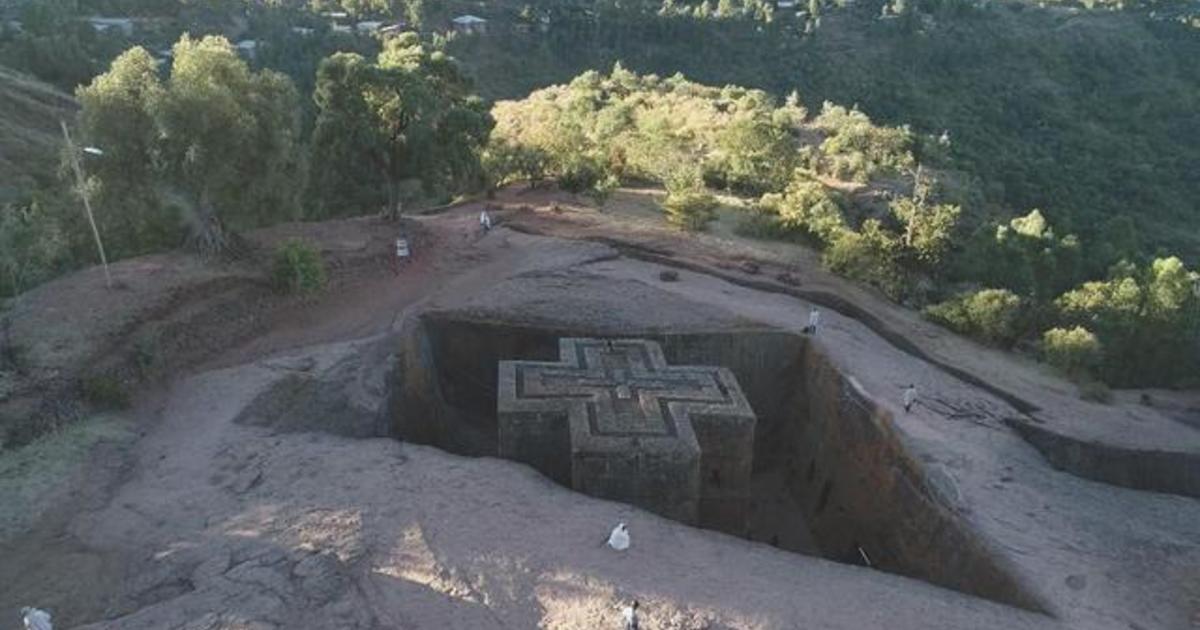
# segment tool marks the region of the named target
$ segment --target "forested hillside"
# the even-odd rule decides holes
[[[619,182],[648,180],[662,184],[668,193],[661,204],[668,219],[687,229],[704,229],[716,205],[710,190],[718,187],[750,198],[742,230],[751,236],[797,239],[823,251],[824,264],[833,271],[876,287],[892,298],[924,309],[929,317],[993,345],[1037,348],[1045,358],[1082,379],[1099,378],[1118,385],[1191,383],[1200,364],[1200,276],[1176,257],[1142,258],[1139,252],[1116,241],[1080,236],[1051,222],[1036,208],[1016,218],[966,221],[973,200],[946,183],[954,178],[943,168],[948,139],[923,137],[905,128],[879,126],[861,112],[826,102],[818,112],[806,112],[795,95],[781,102],[760,91],[731,86],[717,88],[693,83],[678,75],[668,78],[633,73],[617,65],[610,75],[587,71],[566,85],[539,90],[522,101],[499,103],[493,113],[498,122],[486,157],[492,174],[501,181],[512,174],[532,180],[552,176],[565,189],[587,191],[601,198]]]
[[[565,81],[589,68],[608,68],[618,61],[631,70],[669,75],[679,71],[698,82],[713,85],[733,84],[764,89],[781,97],[797,89],[807,107],[817,107],[825,100],[859,107],[877,121],[935,134],[947,131],[957,166],[971,173],[991,215],[1014,216],[1039,207],[1057,225],[1090,237],[1125,227],[1122,216],[1134,219],[1147,254],[1161,247],[1195,262],[1200,256],[1200,66],[1200,31],[1174,22],[1151,20],[1145,12],[1080,12],[1005,4],[927,1],[904,3],[900,17],[879,20],[883,2],[859,2],[843,8],[824,2],[808,3],[820,16],[818,27],[779,10],[768,24],[759,19],[659,15],[654,2],[643,11],[610,12],[601,19],[544,5],[553,26],[455,41],[450,48],[476,71],[483,94],[496,98],[516,98],[541,85]]]
[[[822,251],[826,266],[988,343],[1036,352],[1079,377],[1123,385],[1188,384],[1200,370],[1200,163],[1200,35],[1190,5],[1180,2],[1036,6],[952,0],[811,0],[794,9],[761,0],[551,1],[481,3],[420,0],[336,0],[264,4],[113,0],[93,6],[56,0],[12,3],[0,28],[0,62],[77,94],[83,111],[72,116],[73,100],[21,74],[2,73],[5,188],[0,213],[0,294],[14,295],[63,270],[95,262],[91,236],[76,207],[81,193],[92,201],[111,257],[118,258],[190,244],[209,256],[235,251],[238,231],[275,222],[401,210],[521,180],[553,179],[561,187],[603,201],[617,185],[650,182],[664,187],[663,215],[680,228],[702,230],[714,217],[719,191],[740,199],[743,235],[799,241]],[[61,177],[56,123],[69,117],[81,141],[104,151],[86,157],[83,191]],[[468,11],[486,17],[486,29],[458,29],[450,19]],[[89,23],[93,10],[123,15],[120,28]]]

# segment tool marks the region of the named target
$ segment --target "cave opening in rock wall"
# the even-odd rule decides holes
[[[1004,561],[977,538],[951,505],[928,484],[920,462],[909,457],[886,412],[875,405],[852,377],[842,373],[808,337],[766,329],[675,334],[652,331],[577,330],[480,319],[453,313],[426,312],[405,329],[391,408],[394,434],[401,439],[433,445],[457,454],[495,457],[500,451],[497,408],[499,365],[507,361],[558,361],[562,338],[641,339],[656,342],[669,365],[724,367],[734,374],[757,419],[754,426],[748,499],[736,527],[700,518],[697,524],[790,551],[906,575],[960,591],[1033,610],[1042,608],[1006,571]]]

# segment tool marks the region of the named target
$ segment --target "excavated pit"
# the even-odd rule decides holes
[[[402,332],[396,387],[391,399],[392,428],[397,437],[469,456],[497,455],[497,371],[501,360],[556,361],[560,337],[633,337],[657,341],[670,364],[724,366],[733,372],[758,417],[755,431],[752,491],[746,531],[728,532],[795,552],[897,573],[970,594],[1043,613],[1046,608],[1009,573],[1006,562],[977,537],[955,511],[954,500],[905,449],[893,427],[890,414],[873,403],[852,378],[842,374],[823,352],[805,337],[767,329],[673,334],[627,330],[587,330],[525,325],[436,311],[413,317]]]

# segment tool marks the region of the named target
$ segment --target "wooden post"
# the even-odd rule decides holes
[[[78,191],[83,201],[86,216],[88,220],[96,243],[106,279],[106,287],[112,289],[112,281],[103,244],[94,216],[86,189],[79,153],[70,136],[68,128],[64,121],[59,120],[70,157],[71,165],[76,179]]]

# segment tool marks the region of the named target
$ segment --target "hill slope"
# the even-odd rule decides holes
[[[1200,54],[1200,37],[1193,31],[1130,13],[1074,13],[1066,10],[924,2],[912,19],[878,21],[879,2],[863,2],[826,14],[819,29],[807,36],[796,33],[795,20],[779,20],[767,27],[751,21],[664,19],[648,15],[604,22],[560,18],[548,32],[514,32],[454,40],[451,50],[475,72],[485,96],[517,99],[533,88],[563,82],[587,69],[609,69],[616,60],[633,71],[668,76],[679,71],[701,84],[758,87],[782,96],[795,88],[811,110],[824,101],[860,105],[876,121],[891,125],[909,124],[922,133],[950,132],[951,153],[961,167],[977,176],[982,201],[967,210],[1017,216],[1039,207],[1062,229],[1090,237],[1121,226],[1107,221],[1122,214],[1136,219],[1147,255],[1159,246],[1190,261],[1200,260],[1200,242],[1195,238],[1200,182],[1191,172],[1200,155],[1200,66],[1187,62]]]
[[[71,120],[77,108],[75,100],[69,95],[49,85],[0,65],[0,201],[39,182],[54,177],[61,143],[60,120]]]

